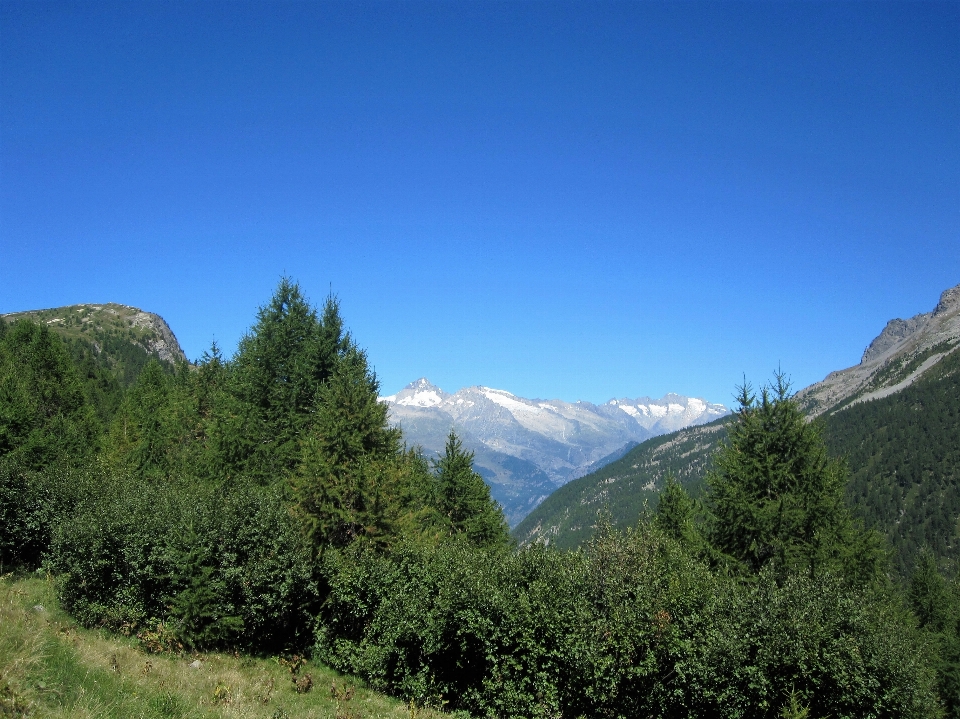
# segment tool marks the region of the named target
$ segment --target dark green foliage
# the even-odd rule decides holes
[[[772,387],[764,387],[758,402],[747,384],[741,388],[736,421],[731,425],[728,438],[713,457],[713,468],[708,475],[708,504],[713,516],[709,535],[714,548],[754,574],[770,564],[782,571],[800,570],[812,576],[824,571],[839,571],[858,581],[869,581],[878,575],[883,557],[876,539],[857,528],[843,499],[847,475],[845,463],[828,457],[822,438],[820,424],[807,422],[795,401],[791,399],[785,378],[778,374]]]
[[[11,457],[0,458],[0,574],[13,568],[34,568],[38,565],[49,543],[49,506],[47,490],[37,472],[28,470],[25,466]]]
[[[169,468],[170,462],[168,453],[178,445],[172,439],[177,427],[173,425],[170,409],[171,378],[165,374],[157,361],[150,361],[140,375],[135,385],[131,388],[118,412],[111,430],[114,448],[125,456],[126,461],[133,470],[153,474],[161,473]]]
[[[509,533],[502,511],[491,499],[489,487],[473,469],[473,453],[465,451],[459,438],[452,430],[448,436],[444,455],[435,462],[435,469],[437,485],[437,508],[446,518],[454,533],[463,533],[474,545],[492,547],[509,543]]]
[[[59,575],[60,596],[64,606],[86,625],[143,627],[152,618],[168,621],[184,644],[198,646],[240,646],[257,652],[303,649],[318,599],[310,550],[277,490],[237,484],[226,490],[185,483],[156,483],[91,471],[71,475],[71,485],[82,489],[68,512],[63,512],[55,526],[47,566]]]
[[[45,326],[19,320],[6,330],[0,344],[0,457],[13,455],[28,469],[37,469],[57,460],[79,461],[94,449],[100,428],[94,412],[87,402],[82,381],[62,341]]]
[[[125,385],[126,376],[118,377],[118,373],[110,370],[104,359],[103,349],[99,353],[93,344],[78,338],[64,338],[64,341],[83,384],[86,397],[101,425],[107,427],[122,401],[125,388],[131,385],[136,378],[134,374]],[[137,347],[145,356],[146,354],[141,348]],[[137,368],[142,368],[147,362]],[[128,363],[125,367],[131,367]]]
[[[352,348],[318,391],[316,420],[304,444],[303,457],[293,484],[299,510],[306,520],[316,544],[343,546],[359,536],[379,537],[392,532],[392,520],[396,519],[397,488],[388,478],[396,478],[397,463],[402,462],[400,432],[388,425],[386,406],[377,401],[378,384],[374,375],[369,371],[364,353]]]
[[[868,525],[877,527],[885,536],[894,550],[895,565],[902,577],[910,576],[920,548],[929,547],[936,557],[960,562],[960,350],[955,349],[913,384],[891,396],[850,406],[825,418],[825,439],[832,454],[848,458],[853,473],[846,491],[849,503]]]
[[[815,579],[793,575],[780,582],[767,570],[747,585],[715,574],[651,526],[623,536],[604,528],[586,551],[564,553],[537,546],[514,553],[491,553],[461,542],[425,547],[405,544],[386,556],[357,546],[324,555],[324,569],[331,591],[322,611],[315,656],[339,669],[361,675],[375,686],[418,701],[465,709],[478,716],[659,716],[663,717],[778,716],[794,697],[815,716],[935,716],[928,646],[894,604],[848,587],[827,573]]]
[[[217,558],[206,553],[199,537],[187,535],[184,550],[171,552],[172,566],[170,577],[175,587],[169,607],[169,615],[173,622],[176,634],[188,647],[197,648],[235,645],[243,633],[244,623],[242,618],[231,613],[237,610],[227,599],[230,595],[222,573],[218,571]]]
[[[954,604],[948,584],[938,569],[934,555],[928,548],[919,554],[917,566],[911,578],[909,586],[909,599],[921,627],[926,627],[937,632],[949,631],[958,619],[954,612],[958,609]]]
[[[939,570],[934,553],[926,547],[920,551],[915,569],[909,583],[908,598],[921,627],[929,631],[940,651],[936,665],[938,677],[938,686],[949,717],[960,717],[960,576],[950,585]]]
[[[338,304],[334,297],[327,298],[322,320],[302,295],[299,286],[284,277],[270,302],[259,310],[256,324],[241,341],[236,356],[231,364],[230,388],[237,401],[231,423],[223,423],[222,429],[230,434],[231,453],[224,459],[264,483],[286,478],[299,462],[300,444],[312,420],[318,390],[331,375],[343,356],[352,346],[349,336],[343,333]]]
[[[686,490],[678,483],[674,477],[670,476],[660,494],[654,518],[655,525],[668,536],[672,538],[695,555],[705,550],[705,541],[698,523],[700,513],[696,504],[690,497]]]

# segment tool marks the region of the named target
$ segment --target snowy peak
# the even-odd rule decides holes
[[[606,404],[617,408],[632,418],[646,429],[655,429],[669,431],[693,424],[700,424],[711,421],[727,414],[729,409],[720,404],[710,403],[700,398],[690,398],[670,393],[657,401],[646,397],[635,399],[624,398],[611,400]]]
[[[440,405],[450,396],[442,390],[429,382],[426,378],[421,378],[406,386],[397,394],[378,398],[383,402],[403,406],[429,408]]]

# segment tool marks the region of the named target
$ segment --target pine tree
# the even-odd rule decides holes
[[[664,532],[678,541],[685,547],[694,552],[700,552],[703,548],[703,539],[696,522],[696,505],[684,488],[677,482],[675,477],[671,474],[667,478],[665,485],[661,491],[654,519],[654,523]]]
[[[37,469],[57,460],[77,461],[86,456],[95,448],[101,428],[85,394],[83,383],[63,342],[46,326],[21,319],[8,328],[3,320],[4,332],[0,346],[0,457],[12,453],[29,468]]]
[[[446,517],[453,532],[465,534],[470,541],[479,546],[502,546],[509,543],[509,532],[501,509],[491,498],[489,488],[481,476],[473,470],[474,453],[465,451],[459,438],[452,429],[446,442],[444,455],[434,463],[438,489],[439,511]]]
[[[844,462],[827,457],[818,422],[808,423],[789,392],[789,385],[783,374],[777,373],[773,385],[762,389],[759,401],[746,383],[740,388],[738,413],[727,439],[714,456],[714,466],[708,476],[709,502],[713,517],[710,537],[715,548],[755,573],[770,562],[783,570],[801,569],[813,576],[827,567],[843,571],[852,580],[865,581],[875,576],[883,558],[874,534],[861,531],[852,520],[843,495],[848,474]]]
[[[936,557],[929,547],[924,547],[919,553],[916,568],[909,583],[909,599],[921,626],[926,627],[936,632],[943,632],[951,628],[949,623],[956,620],[952,615],[953,609],[949,586],[937,567]]]

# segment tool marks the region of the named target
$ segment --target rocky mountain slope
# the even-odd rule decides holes
[[[865,350],[860,365],[836,372],[797,393],[797,399],[811,418],[824,417],[827,448],[849,459],[852,478],[849,494],[852,506],[865,521],[882,529],[897,552],[899,567],[905,570],[917,548],[925,543],[943,556],[954,556],[960,543],[960,467],[956,466],[956,447],[960,447],[960,384],[956,383],[960,365],[960,292],[960,285],[944,291],[935,309],[907,320],[893,319]],[[711,454],[726,434],[726,418],[702,426],[692,427],[641,443],[619,460],[567,484],[540,504],[514,530],[514,536],[524,543],[540,541],[573,548],[589,538],[599,511],[606,510],[617,525],[635,524],[645,504],[654,505],[666,474],[671,472],[694,493],[709,470]]]
[[[828,411],[835,411],[852,403],[878,399],[898,392],[911,385],[951,352],[960,342],[960,284],[943,292],[937,305],[931,312],[919,314],[907,320],[899,319],[890,320],[882,331],[865,350],[860,363],[854,367],[830,373],[825,379],[798,392],[797,399],[809,416],[817,416]]]
[[[421,378],[396,394],[380,399],[390,405],[390,419],[401,426],[407,443],[421,445],[429,455],[441,452],[450,429],[454,428],[475,455],[475,467],[490,484],[495,498],[503,505],[509,522],[514,525],[554,489],[622,455],[623,451],[639,441],[687,426],[711,421],[729,412],[724,406],[668,393],[663,399],[613,399],[599,406],[588,402],[571,403],[558,400],[523,399],[506,391],[479,386],[462,389],[452,395]]]
[[[46,324],[66,339],[82,339],[93,343],[97,349],[101,349],[105,339],[112,337],[122,338],[141,348],[144,352],[166,362],[187,361],[186,357],[171,329],[164,319],[159,315],[121,304],[109,303],[105,304],[83,304],[57,308],[19,312],[0,315],[4,319],[11,322],[21,317]]]

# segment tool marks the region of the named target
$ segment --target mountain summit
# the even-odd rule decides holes
[[[729,413],[725,406],[674,394],[655,400],[647,397],[612,399],[601,405],[581,401],[573,403],[557,400],[527,399],[504,390],[482,386],[468,387],[450,395],[422,377],[393,395],[379,398],[389,405],[391,421],[401,426],[407,442],[421,445],[429,456],[440,453],[451,427],[462,437],[465,446],[475,453],[475,467],[491,485],[494,497],[503,505],[509,521],[514,525],[556,487],[620,457],[628,449],[644,439],[692,425],[708,422]]]

